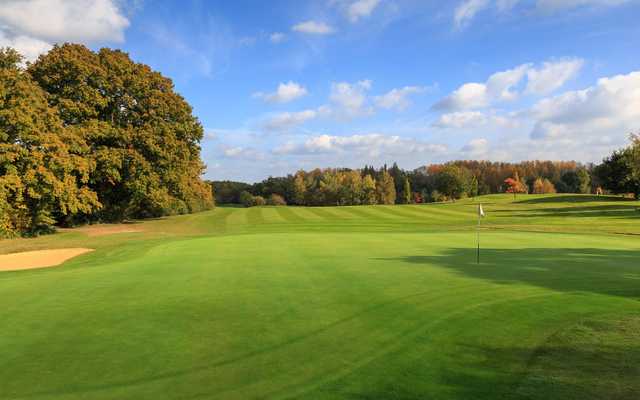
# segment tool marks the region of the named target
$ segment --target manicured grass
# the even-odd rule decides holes
[[[640,392],[640,216],[639,202],[578,196],[489,196],[481,198],[488,216],[482,223],[482,264],[475,264],[475,201],[469,200],[450,204],[330,208],[219,208],[210,212],[140,223],[143,232],[90,238],[72,231],[36,239],[0,241],[0,253],[46,248],[83,246],[98,249],[54,269],[0,273],[0,399],[274,399],[637,399]]]

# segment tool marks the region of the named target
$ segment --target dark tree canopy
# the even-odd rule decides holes
[[[604,159],[602,163],[596,167],[595,174],[604,188],[611,192],[620,194],[633,193],[638,198],[640,198],[640,137],[636,135],[631,135],[631,145],[624,149],[613,152],[610,156]]]
[[[463,195],[468,194],[471,181],[471,176],[469,170],[455,165],[446,165],[439,173],[436,178],[436,190],[448,197],[448,198],[455,199],[463,197]]]

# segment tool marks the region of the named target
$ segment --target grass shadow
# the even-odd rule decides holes
[[[634,298],[640,299],[640,251],[622,250],[607,250],[595,248],[555,248],[500,249],[490,248],[481,250],[481,263],[476,265],[476,250],[467,248],[452,248],[439,255],[431,256],[409,256],[393,259],[412,264],[434,265],[453,270],[462,275],[503,284],[523,283],[564,292],[588,292]]]
[[[569,194],[567,195],[556,195],[531,199],[516,201],[514,201],[514,204],[538,204],[561,203],[576,203],[599,202],[611,201],[612,202],[633,202],[637,200],[620,196],[602,195],[604,196],[588,195],[573,195]]]
[[[489,399],[525,399],[564,400],[569,399],[592,400],[601,399],[634,400],[640,391],[640,320],[637,316],[623,315],[615,318],[588,319],[566,327],[547,338],[542,344],[499,347],[476,344],[459,344],[459,351],[473,356],[453,361],[442,374],[445,384],[451,387],[458,398]]]
[[[526,218],[541,217],[609,217],[632,218],[636,218],[640,217],[640,208],[636,205],[617,204],[613,205],[602,205],[563,207],[535,208],[536,209],[519,209],[515,210],[509,209],[500,209],[492,211],[499,213],[507,213],[512,215],[501,215],[504,216],[514,216]]]

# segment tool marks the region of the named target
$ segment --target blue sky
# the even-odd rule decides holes
[[[12,45],[32,59],[58,41],[82,42],[96,49],[102,46],[122,48],[136,61],[146,63],[174,80],[177,90],[188,100],[207,132],[202,144],[207,178],[253,181],[315,167],[349,167],[396,162],[405,169],[453,159],[485,159],[507,161],[531,159],[573,159],[586,162],[597,161],[613,149],[625,145],[629,132],[640,132],[640,0],[457,0],[448,2],[419,0],[227,1],[5,0],[0,7],[0,45]]]

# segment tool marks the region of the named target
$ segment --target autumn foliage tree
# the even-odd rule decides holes
[[[294,196],[293,200],[294,204],[300,205],[304,205],[305,203],[306,188],[304,172],[300,170],[295,176],[293,183],[293,190]]]
[[[506,186],[506,193],[513,193],[515,200],[517,193],[528,193],[528,189],[526,185],[521,181],[517,172],[516,171],[513,178],[507,178],[504,182]]]
[[[56,217],[63,218],[79,213],[91,213],[101,207],[96,193],[89,188],[90,175],[94,173],[95,163],[86,157],[90,150],[84,141],[65,128],[55,109],[49,106],[46,93],[20,68],[21,56],[12,49],[0,50],[0,212],[0,235],[7,236],[19,234],[34,235],[51,229]]]
[[[545,194],[556,193],[556,189],[555,187],[548,179],[544,178],[538,178],[534,181],[533,186],[533,191],[531,191],[535,194]]]
[[[362,203],[368,205],[373,205],[377,204],[376,185],[375,181],[370,174],[366,174],[363,179],[363,198]]]
[[[174,91],[172,82],[147,66],[133,62],[126,53],[105,48],[96,53],[81,45],[65,44],[57,46],[24,69],[21,65],[21,58],[13,49],[0,50],[0,217],[1,233],[33,234],[50,229],[53,224],[72,224],[76,222],[102,220],[109,221],[192,212],[208,208],[213,205],[211,187],[200,180],[204,167],[200,157],[200,142],[203,130],[186,101]]]
[[[211,188],[200,179],[204,166],[200,158],[200,141],[203,135],[202,126],[193,115],[191,107],[174,89],[172,81],[145,65],[133,62],[125,52],[103,48],[96,53],[81,45],[65,44],[55,47],[28,67],[28,72],[39,86],[46,91],[50,106],[54,108],[68,132],[88,146],[86,157],[96,166],[89,180],[89,187],[96,192],[102,205],[99,215],[100,219],[113,220],[193,212],[212,206]]]
[[[280,195],[274,193],[274,194],[271,195],[267,201],[267,204],[274,206],[286,206],[287,204],[284,198]]]
[[[377,191],[377,200],[378,204],[394,204],[396,200],[397,193],[396,192],[395,183],[393,178],[385,169],[381,175],[377,182],[376,193]]]

